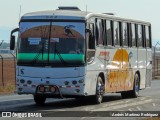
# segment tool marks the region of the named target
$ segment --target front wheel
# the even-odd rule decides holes
[[[46,97],[45,97],[42,95],[34,95],[34,100],[37,105],[43,105],[45,103]]]
[[[101,77],[99,76],[97,81],[96,90],[96,97],[95,95],[96,98],[95,99],[97,104],[98,104],[102,103],[104,91],[104,84]]]

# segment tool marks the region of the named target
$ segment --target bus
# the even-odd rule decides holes
[[[109,93],[121,93],[122,98],[135,98],[139,96],[139,91],[151,86],[152,72],[152,53],[151,48],[152,44],[151,35],[151,24],[148,22],[118,17],[118,16],[105,13],[94,13],[86,11],[82,11],[77,7],[68,7],[62,6],[55,10],[28,13],[22,16],[19,23],[19,27],[11,31],[10,48],[11,50],[15,49],[15,37],[14,33],[18,31],[18,36],[16,48],[17,54],[16,81],[16,90],[18,94],[33,94],[34,100],[36,104],[44,104],[47,97],[48,98],[79,98],[91,96],[95,103],[100,104],[103,100],[103,96]]]

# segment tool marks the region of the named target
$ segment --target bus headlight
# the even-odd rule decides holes
[[[28,79],[27,84],[32,84],[32,82],[33,81],[29,80]]]
[[[69,82],[67,81],[64,82],[65,85],[69,85]]]
[[[78,83],[83,83],[85,81],[82,79],[78,81],[80,82]]]
[[[21,79],[20,82],[20,83],[24,84],[22,83],[25,83],[25,80],[23,79]]]
[[[77,81],[73,80],[75,81],[72,81],[73,86],[74,85],[77,84]]]

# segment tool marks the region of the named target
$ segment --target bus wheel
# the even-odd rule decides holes
[[[129,93],[127,92],[121,92],[121,96],[123,99],[128,98],[129,98]]]
[[[46,97],[45,97],[42,95],[34,95],[34,100],[37,105],[43,105],[45,103]]]
[[[99,104],[101,103],[103,99],[104,89],[104,84],[101,77],[99,76],[97,81],[96,90],[96,103]]]
[[[131,97],[136,98],[139,96],[139,89],[140,85],[139,87],[140,83],[140,79],[138,74],[136,73],[134,77],[134,86],[132,91],[131,92]]]

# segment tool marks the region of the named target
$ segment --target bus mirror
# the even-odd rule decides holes
[[[15,36],[12,34],[19,31],[19,28],[16,28],[11,31],[10,40],[10,50],[14,50],[15,46]]]
[[[10,50],[14,50],[15,44],[15,36],[13,34],[10,39]]]

